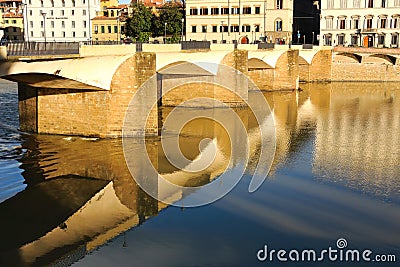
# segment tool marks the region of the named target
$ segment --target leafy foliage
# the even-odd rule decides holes
[[[164,36],[166,30],[167,37],[167,42],[175,43],[180,41],[182,30],[182,20],[184,17],[182,11],[178,5],[174,4],[167,4],[160,8],[159,12],[154,14],[142,3],[136,3],[132,5],[133,9],[132,17],[127,18],[125,34],[131,37],[133,41],[140,42],[148,42],[150,36],[156,37],[160,36]]]
[[[132,6],[133,8],[132,17],[127,18],[126,23],[126,35],[132,37],[133,41],[142,42],[148,42],[151,32],[152,18],[153,16],[150,9],[146,7],[143,3],[137,3]]]

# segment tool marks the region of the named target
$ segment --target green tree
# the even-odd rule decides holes
[[[168,36],[171,42],[179,42],[182,30],[182,23],[183,15],[181,10],[179,6],[175,4],[165,4],[161,9],[158,15],[154,15],[153,18],[152,29],[153,37],[164,36],[165,32],[165,28]],[[167,22],[166,27],[164,26]]]
[[[142,3],[137,3],[132,6],[133,10],[132,11],[132,17],[127,18],[126,23],[125,31],[126,35],[131,37],[134,41],[141,42],[148,42],[151,34],[152,16],[151,10]]]

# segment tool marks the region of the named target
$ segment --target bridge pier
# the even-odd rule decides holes
[[[23,131],[46,134],[74,135],[100,137],[122,137],[122,129],[127,108],[133,96],[144,82],[155,74],[155,53],[136,53],[118,66],[113,75],[109,86],[109,90],[67,89],[47,87],[39,87],[20,82],[18,83],[19,97],[20,127]],[[157,107],[155,107],[147,119],[146,135],[158,135],[158,122]],[[143,98],[143,102],[156,101],[157,93],[155,88],[153,92],[148,92]],[[144,129],[133,129],[138,132]],[[83,67],[80,71],[84,71]]]

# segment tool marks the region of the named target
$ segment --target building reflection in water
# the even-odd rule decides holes
[[[126,165],[121,140],[102,140],[68,137],[37,135],[25,140],[22,146],[27,151],[21,162],[27,189],[0,204],[0,214],[7,215],[0,220],[1,242],[1,265],[42,265],[59,261],[72,262],[84,256],[86,252],[92,250],[118,235],[158,214],[166,205],[151,198],[138,187]],[[398,136],[400,128],[400,93],[394,89],[382,88],[374,84],[347,83],[343,84],[320,84],[304,85],[301,92],[269,93],[264,94],[273,111],[276,126],[277,146],[271,171],[274,172],[305,146],[312,143],[313,172],[323,181],[334,182],[384,198],[398,196],[400,189],[400,180],[396,180],[400,164],[400,142]],[[199,186],[214,180],[229,167],[228,159],[232,156],[231,145],[243,141],[227,135],[226,130],[219,124],[206,119],[199,119],[190,122],[182,129],[179,144],[183,155],[192,161],[200,154],[199,144],[204,138],[217,139],[220,155],[209,168],[202,172],[191,175],[170,164],[162,149],[160,139],[148,139],[145,143],[150,160],[159,173],[171,177],[178,184],[189,186]],[[237,113],[248,131],[254,134],[250,155],[258,155],[260,138],[254,130],[258,123],[247,109],[238,109]],[[178,200],[185,196],[177,192],[164,192],[159,188],[160,195]],[[141,175],[142,155],[132,154],[138,164],[132,175]],[[248,171],[252,171],[258,160],[250,160]],[[172,111],[166,107],[163,111],[163,119]],[[195,109],[182,109],[181,112],[196,112]],[[237,163],[244,154],[232,161]],[[221,109],[213,112],[225,112]]]

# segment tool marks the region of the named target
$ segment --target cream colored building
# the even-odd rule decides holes
[[[186,40],[207,40],[216,43],[226,42],[230,43],[235,40],[241,43],[247,41],[252,42],[258,40],[265,39],[269,42],[280,43],[287,43],[291,42],[293,17],[293,0],[227,0],[223,1],[219,0],[186,0]]]
[[[320,45],[333,45],[375,47],[399,47],[400,17],[400,0],[326,0],[321,2],[321,36]]]

